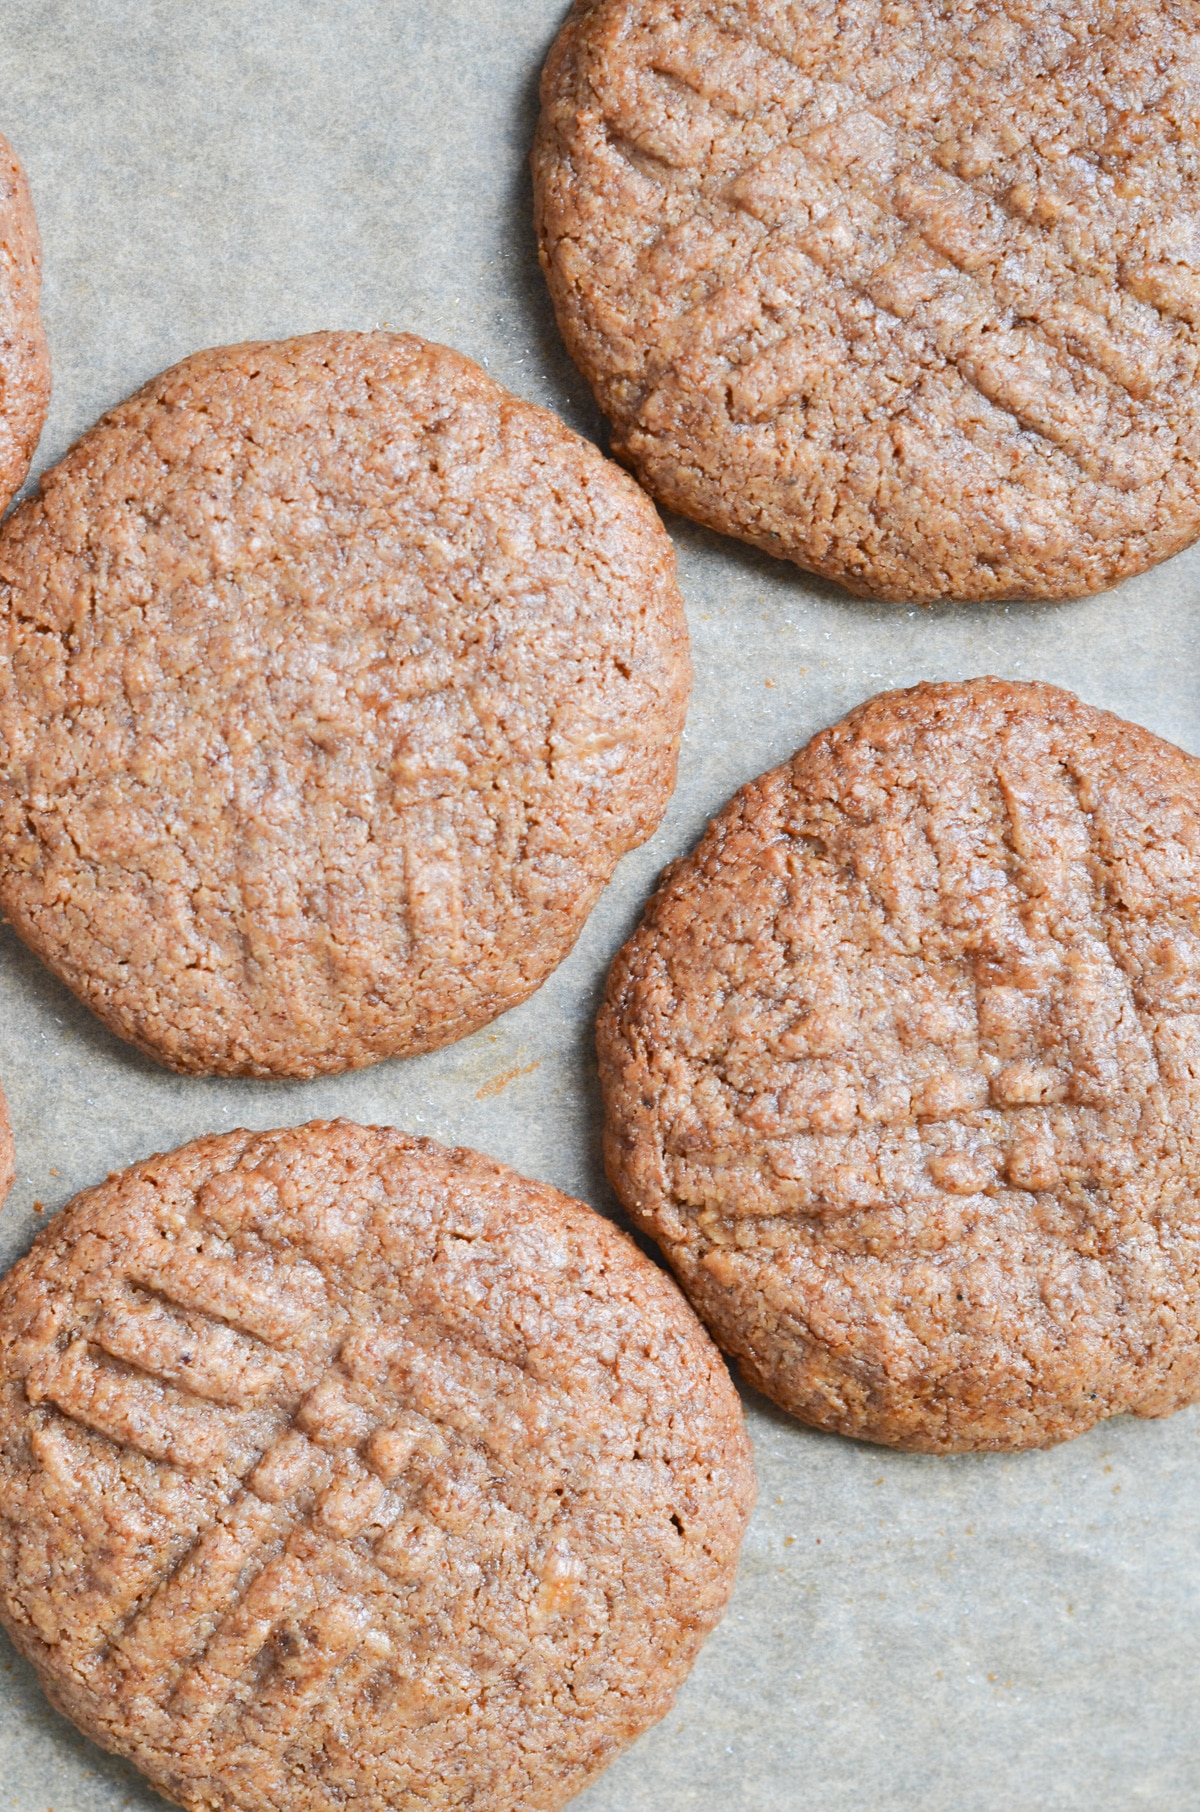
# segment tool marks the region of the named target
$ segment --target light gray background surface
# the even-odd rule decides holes
[[[535,259],[526,168],[539,67],[566,7],[564,0],[6,0],[0,13],[0,123],[28,168],[41,224],[55,397],[36,470],[53,462],[100,411],[164,366],[201,346],[327,328],[408,328],[458,346],[516,391],[603,439],[586,387],[559,344]],[[941,1459],[894,1454],[811,1433],[756,1399],[748,1404],[761,1488],[733,1605],[669,1716],[575,1804],[584,1812],[1116,1812],[1200,1807],[1200,1412],[1152,1425],[1121,1420],[1048,1455]],[[912,609],[864,605],[748,549],[671,518],[693,633],[696,685],[677,793],[657,837],[625,861],[570,958],[534,999],[466,1042],[429,1057],[306,1085],[183,1080],[159,1071],[111,1037],[0,927],[0,1068],[18,1139],[19,1181],[0,1217],[0,1265],[22,1253],[44,1216],[114,1167],[213,1129],[343,1114],[471,1144],[614,1212],[599,1161],[591,1021],[606,969],[664,863],[687,846],[731,791],[873,691],[918,680],[990,672],[1055,680],[1200,752],[1196,627],[1200,549],[1100,599],[1066,606]],[[47,1708],[28,1670],[0,1638],[0,1812],[147,1812],[164,1802]]]

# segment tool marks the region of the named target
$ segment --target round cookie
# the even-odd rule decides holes
[[[38,310],[41,268],[40,240],[26,176],[10,144],[0,135],[0,515],[24,481],[46,418],[50,395],[50,370],[48,349]]]
[[[565,340],[614,425],[613,448],[663,503],[869,596],[892,600],[1071,597],[1098,590],[1185,547],[1199,532],[1200,171],[1194,159],[1196,22],[1191,7],[1129,0],[1009,0],[946,6],[939,0],[820,0],[690,0],[578,0],[545,68],[534,168],[541,255]]]
[[[985,679],[880,695],[734,796],[689,857],[673,867],[613,968],[598,1030],[609,1172],[628,1211],[662,1246],[701,1316],[755,1384],[796,1416],[832,1431],[904,1447],[945,1451],[1051,1445],[1112,1414],[1164,1415],[1200,1394],[1200,762],[1149,733],[1048,686]]]
[[[547,412],[517,400],[461,356],[406,335],[341,333],[199,353],[151,383],[88,432],[0,533],[0,903],[21,936],[114,1031],[178,1071],[305,1077],[433,1048],[470,1032],[529,995],[566,954],[620,856],[652,832],[671,792],[690,679],[686,626],[669,537],[635,483]]]
[[[557,1808],[664,1711],[726,1603],[755,1487],[740,1406],[722,1361],[673,1284],[616,1229],[580,1204],[469,1151],[449,1151],[391,1130],[340,1123],[203,1138],[87,1190],[54,1219],[0,1287],[0,1617],[57,1706],[98,1742],[132,1759],[164,1793],[195,1812],[302,1812]]]

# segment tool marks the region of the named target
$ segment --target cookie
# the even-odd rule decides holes
[[[1115,1413],[1163,1416],[1200,1394],[1200,762],[1154,736],[1050,686],[985,679],[879,695],[733,798],[689,857],[671,869],[613,970],[598,1028],[609,1172],[628,1211],[662,1246],[699,1313],[758,1388],[808,1423],[868,1440],[931,1451],[1052,1445]]]
[[[134,1761],[166,1795],[195,1812],[470,1807],[479,1812],[558,1807],[663,1712],[725,1604],[754,1490],[738,1396],[718,1355],[673,1284],[615,1228],[580,1204],[469,1151],[449,1151],[391,1130],[340,1122],[200,1139],[86,1191],[53,1220],[0,1288],[0,1617],[56,1704],[92,1738]]]
[[[88,432],[0,533],[0,905],[20,935],[114,1031],[178,1071],[304,1077],[431,1049],[472,1031],[529,995],[568,952],[619,857],[653,831],[671,791],[690,681],[686,627],[669,538],[634,481],[545,411],[518,401],[462,356],[406,335],[340,333],[200,353],[156,379]]]
[[[1195,164],[1195,15],[1190,6],[1038,0],[946,6],[939,0],[798,4],[781,0],[578,0],[545,68],[534,168],[541,253],[564,338],[613,424],[613,447],[664,504],[869,596],[892,600],[1072,597],[1098,590],[1183,548],[1200,532],[1198,329],[1200,322],[1200,172]]]
[[[49,353],[38,310],[41,268],[40,240],[26,176],[10,145],[0,136],[0,515],[25,480],[44,423],[50,399]]]

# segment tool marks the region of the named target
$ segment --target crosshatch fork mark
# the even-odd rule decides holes
[[[12,1277],[2,1326],[3,1614],[16,1613],[42,1675],[68,1695],[83,1728],[113,1742],[179,1799],[252,1777],[274,1802],[334,1782],[334,1797],[374,1797],[411,1768],[477,1800],[544,1751],[545,1765],[525,1797],[554,1797],[565,1764],[587,1770],[610,1740],[630,1737],[630,1698],[643,1724],[664,1710],[727,1594],[752,1488],[739,1405],[725,1374],[661,1275],[588,1210],[481,1157],[343,1121],[268,1135],[270,1160],[224,1182],[238,1135],[202,1140],[116,1178],[72,1204]],[[144,1305],[153,1341],[206,1340],[257,1352],[249,1336],[202,1325],[199,1310],[136,1295],[130,1272],[167,1271],[173,1240],[213,1258],[233,1252],[269,1282],[302,1254],[320,1264],[327,1304],[299,1345],[264,1356],[300,1385],[245,1407],[175,1396],[235,1432],[222,1464],[204,1475],[107,1447],[23,1396],[54,1344],[86,1337],[115,1305]],[[172,1389],[143,1371],[152,1343],[139,1317],[111,1332],[129,1359],[93,1346],[95,1370],[162,1394]],[[582,1655],[589,1670],[585,1727],[559,1685]],[[697,1532],[683,1570],[667,1517],[678,1496]],[[503,1717],[476,1761],[478,1719],[492,1686]],[[628,1525],[643,1561],[633,1582],[612,1525]],[[611,1370],[614,1329],[633,1343],[618,1377]],[[543,1593],[551,1548],[572,1563]],[[638,1692],[609,1692],[600,1669],[627,1683],[633,1668]],[[35,1598],[38,1591],[60,1634],[49,1640]],[[662,1633],[646,1654],[645,1617]]]
[[[230,1327],[209,1322],[198,1332],[156,1301],[132,1298],[107,1305],[89,1335],[90,1343],[189,1394],[233,1407],[248,1407],[279,1391],[283,1375],[280,1363],[270,1351],[252,1344]]]
[[[170,1709],[196,1735],[212,1723],[245,1672],[286,1619],[315,1620],[316,1648],[307,1652],[303,1706],[317,1702],[364,1635],[363,1616],[348,1605],[319,1607],[307,1554],[313,1540],[357,1544],[361,1562],[380,1548],[383,1575],[404,1577],[438,1553],[438,1528],[403,1527],[399,1546],[389,1539],[405,1506],[405,1480],[415,1463],[420,1478],[456,1439],[490,1446],[474,1415],[455,1435],[456,1414],[444,1428],[412,1410],[356,1423],[354,1447],[347,1449],[337,1434],[347,1380],[336,1366],[311,1390],[291,1421],[249,1474],[238,1496],[200,1536],[139,1612],[107,1641],[108,1664],[116,1677],[162,1691],[181,1662],[185,1664],[170,1689]],[[411,1383],[414,1400],[424,1401],[423,1380],[456,1399],[455,1372],[398,1330],[383,1335],[380,1351],[392,1362],[406,1354],[418,1365]],[[256,1693],[256,1703],[278,1700],[292,1728],[300,1702],[294,1690],[281,1681],[277,1693],[266,1683]],[[515,1377],[528,1415],[529,1378],[487,1351],[470,1356]],[[332,1415],[327,1435],[321,1426]]]
[[[1011,261],[1031,251],[1011,235],[996,237],[999,217],[990,198],[937,169],[908,171],[889,196],[829,168],[818,148],[787,148],[796,203],[814,222],[797,244],[810,260],[808,282],[834,292],[843,285],[921,333],[929,352],[953,367],[964,383],[1026,428],[1059,447],[1082,470],[1124,489],[1145,482],[1166,464],[1160,449],[1142,442],[1106,449],[1111,416],[1122,418],[1152,391],[1156,370],[1149,345],[1136,346],[1082,302],[1071,302],[1058,272],[1054,305],[1036,299],[1047,273],[1033,269],[1023,279]],[[756,316],[768,278],[764,266],[796,230],[785,187],[765,212],[765,200],[751,203],[769,234],[745,266],[756,278],[753,301],[747,297],[745,273],[726,283],[686,318],[687,334],[677,333],[691,359],[705,344],[716,353]],[[741,391],[755,400],[738,411],[747,420],[767,422],[804,387],[812,366],[829,358],[803,338],[780,341],[762,354],[755,372],[742,376]],[[926,248],[927,265],[915,263],[898,236],[907,227]],[[733,186],[743,202],[752,201],[748,184],[761,162],[744,170]],[[990,221],[987,233],[971,218],[973,207],[983,207]],[[1102,385],[1094,394],[1078,386],[1086,371]],[[1048,243],[1037,255],[1041,261],[1055,257]],[[938,273],[957,273],[952,290]]]
[[[171,1690],[170,1709],[198,1731],[213,1721],[244,1673],[286,1618],[305,1619],[318,1603],[309,1559],[289,1551],[298,1539],[307,1552],[314,1536],[346,1543],[363,1534],[367,1521],[374,1519],[367,1546],[372,1549],[394,1523],[402,1502],[384,1490],[383,1483],[350,1455],[343,1455],[336,1480],[302,1510],[295,1499],[268,1505],[248,1495],[240,1498],[218,1526],[207,1531],[141,1617],[114,1647],[115,1664],[161,1671],[164,1657],[170,1665],[191,1657]],[[304,1703],[318,1701],[345,1652],[337,1641],[319,1644],[310,1664]],[[326,1468],[313,1467],[296,1494],[311,1499],[314,1479],[329,1475]],[[246,1568],[262,1558],[248,1583],[243,1583]]]
[[[140,1255],[140,1261],[129,1268],[130,1280],[144,1285],[183,1308],[194,1309],[246,1331],[269,1344],[288,1346],[307,1332],[326,1305],[325,1287],[319,1271],[303,1259],[278,1267],[236,1262],[173,1246],[158,1264],[148,1252]]]
[[[88,1353],[88,1342],[81,1336],[63,1352],[49,1354],[26,1376],[26,1397],[34,1405],[48,1400],[66,1417],[120,1445],[131,1447],[149,1458],[181,1467],[213,1467],[222,1461],[230,1435],[228,1424],[218,1413],[181,1400],[178,1394],[152,1380],[104,1370]]]
[[[719,138],[694,167],[673,175],[659,168],[661,229],[639,254],[631,280],[638,295],[664,237],[700,221],[719,248],[722,208],[746,204],[768,228],[752,262],[759,267],[809,228],[815,233],[805,284],[838,313],[837,293],[843,289],[904,324],[932,360],[1022,434],[1051,446],[1091,479],[1131,496],[1155,485],[1171,464],[1179,434],[1160,420],[1157,398],[1163,384],[1183,381],[1190,352],[1180,342],[1178,324],[1199,317],[1200,276],[1178,262],[1142,256],[1131,238],[1136,213],[1072,178],[1072,146],[1058,146],[1036,183],[1025,181],[1020,133],[1002,148],[983,118],[978,139],[943,143],[937,132],[942,115],[906,115],[907,86],[892,92],[846,74],[822,82],[819,46],[802,79],[758,18],[727,29],[707,17],[663,30],[654,12],[629,7],[638,24],[618,52],[610,40],[583,41],[583,59],[608,128],[630,135],[622,104],[606,109],[607,84],[665,77],[698,99]],[[755,340],[753,369],[730,380],[732,421],[767,425],[789,404],[802,400],[827,353],[786,336],[772,344],[769,308],[758,333],[741,304],[725,319],[746,281],[729,273],[692,319],[677,318],[659,352],[685,388],[704,361],[745,335]],[[774,216],[749,198],[756,172],[778,159],[791,159],[813,193],[789,214],[785,183]],[[839,251],[834,232],[822,257],[817,227],[835,228],[838,211],[861,215],[872,254]],[[892,268],[906,237],[923,251],[931,293],[922,296],[915,267],[902,282]],[[646,146],[674,125],[666,95],[643,121]],[[1002,123],[1011,57],[978,80],[994,87]],[[639,424],[653,440],[661,411],[657,400]],[[656,211],[648,196],[636,230],[642,233]],[[774,279],[759,269],[760,309]],[[1079,153],[1092,142],[1081,122]],[[988,458],[973,437],[974,458]],[[857,129],[868,118],[875,136]],[[1171,134],[1159,148],[1169,159]]]
[[[141,1611],[109,1645],[110,1655],[120,1670],[142,1675],[159,1671],[193,1654],[216,1627],[235,1596],[241,1576],[257,1554],[272,1540],[284,1539],[299,1519],[290,1507],[269,1503],[246,1492],[209,1526]]]
[[[818,1052],[811,1110],[832,1125],[811,1122],[797,1097],[771,1077],[771,1091],[791,1096],[791,1125],[782,1116],[767,1138],[747,1133],[745,1145],[701,1147],[692,1126],[662,1136],[660,1146],[685,1214],[714,1210],[728,1221],[896,1208],[917,1198],[975,1194],[1003,1182],[1021,1190],[1058,1188],[1064,1141],[1085,1147],[1102,1132],[1102,1164],[1139,1125],[1150,1091],[1163,1085],[1154,1022],[1139,1009],[1133,974],[1109,944],[1111,853],[1081,795],[1087,788],[1070,756],[1028,758],[995,744],[988,808],[966,814],[992,824],[1003,846],[1011,894],[992,921],[971,921],[970,939],[953,959],[943,947],[937,960],[959,979],[968,970],[975,1017],[972,1060],[945,1058],[942,1073],[905,1073],[905,1062],[888,1049],[880,1067],[857,1071],[859,1052],[848,1036],[843,1079],[824,1075],[824,1055]],[[951,902],[965,886],[960,822],[952,817],[943,844],[933,820],[920,820],[941,895]],[[1022,1012],[1017,1048],[1007,1048],[988,1009],[1005,993],[1019,998]],[[698,1066],[718,1081],[731,1107],[747,1089],[745,1074],[729,1074],[723,1057],[710,1053]],[[788,932],[775,925],[776,963],[766,971],[766,1001],[774,1005],[777,976],[788,971]],[[880,911],[888,912],[889,888],[871,886],[846,857],[843,873]],[[991,858],[974,849],[965,867],[986,867]],[[762,1048],[770,1042],[762,1026],[744,1035]],[[964,1122],[971,1130],[959,1147],[953,1130]],[[942,934],[937,905],[926,923]],[[1087,1169],[1074,1160],[1062,1167],[1086,1177]],[[870,1099],[882,1081],[886,1100]]]
[[[369,1549],[384,1538],[400,1513],[403,1500],[387,1487],[396,1484],[397,1452],[413,1453],[413,1437],[406,1431],[391,1441],[364,1440],[370,1463],[365,1465],[334,1436],[322,1448],[292,1422],[257,1462],[237,1496],[201,1534],[140,1611],[109,1636],[103,1648],[115,1677],[160,1690],[181,1662],[187,1663],[171,1689],[171,1710],[197,1732],[213,1720],[256,1655],[262,1651],[284,1617],[304,1617],[317,1603],[306,1561],[289,1551],[294,1540],[315,1537],[348,1543],[363,1535],[370,1522]],[[333,1639],[318,1646],[321,1665],[308,1681],[306,1704],[318,1698],[345,1654],[342,1644]],[[329,1372],[304,1401],[317,1407],[310,1420],[318,1425],[331,1400],[343,1391]],[[356,1432],[370,1436],[388,1425],[369,1417]]]
[[[290,1540],[307,1532],[351,1542],[373,1521],[372,1546],[388,1532],[402,1505],[387,1487],[431,1438],[444,1447],[432,1424],[424,1439],[403,1415],[399,1434],[375,1441],[383,1426],[355,1406],[345,1392],[364,1361],[369,1375],[407,1354],[419,1368],[411,1383],[419,1398],[429,1365],[444,1391],[452,1374],[402,1332],[375,1336],[345,1376],[340,1366],[326,1368],[300,1401],[290,1392],[290,1420],[249,1471],[237,1496],[207,1527],[140,1608],[100,1645],[117,1677],[151,1685],[187,1662],[171,1700],[178,1715],[197,1726],[212,1718],[282,1615],[299,1614],[311,1599],[295,1587],[304,1567],[287,1553]],[[306,1309],[280,1315],[278,1292],[244,1276],[233,1313],[258,1329],[253,1342],[231,1326],[230,1263],[186,1252],[183,1263],[132,1262],[127,1274],[155,1297],[117,1299],[102,1310],[88,1336],[49,1354],[30,1372],[25,1391],[32,1402],[53,1402],[60,1412],[114,1441],[174,1465],[212,1465],[222,1461],[232,1426],[230,1412],[278,1391],[285,1352],[256,1344],[268,1330],[279,1336],[312,1325]],[[473,1359],[514,1379],[524,1400],[531,1384],[525,1372],[483,1349]],[[106,1372],[88,1354],[89,1343],[139,1368],[142,1375]],[[204,1315],[207,1326],[184,1325],[170,1304]],[[184,1391],[197,1385],[213,1401],[189,1404]],[[365,1447],[370,1463],[364,1466],[344,1444]],[[225,1320],[209,1319],[210,1304],[224,1309]],[[467,1417],[473,1436],[487,1434]]]

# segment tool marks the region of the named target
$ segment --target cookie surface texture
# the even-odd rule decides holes
[[[179,1071],[308,1076],[433,1048],[468,1033],[530,994],[567,952],[619,857],[654,829],[671,790],[690,679],[686,627],[669,538],[634,481],[547,412],[517,400],[461,356],[408,336],[335,334],[200,353],[157,379],[86,434],[0,534],[0,907],[24,939],[113,1030]]]
[[[565,340],[614,425],[614,447],[663,503],[867,595],[894,600],[1069,597],[1095,591],[1182,548],[1200,532],[1200,411],[1196,329],[1200,319],[1200,171],[1194,159],[1200,26],[1191,0],[949,5],[923,0],[799,4],[786,0],[579,0],[547,63],[534,167],[541,254]]]
[[[0,1290],[0,1615],[56,1704],[94,1739],[132,1760],[186,1808],[311,1812],[352,1804],[366,1812],[558,1807],[664,1711],[727,1599],[754,1485],[740,1405],[723,1362],[673,1283],[612,1226],[583,1206],[474,1154],[344,1122],[203,1139],[139,1165],[75,1199],[41,1235]]]
[[[50,398],[50,372],[48,348],[39,313],[41,266],[40,240],[27,180],[17,157],[5,139],[0,136],[0,514],[25,480],[43,426]]]
[[[801,1419],[845,1434],[927,1451],[1050,1445],[1118,1412],[1164,1415],[1200,1394],[1200,761],[1142,730],[1047,686],[985,680],[879,695],[736,796],[664,882],[613,969],[598,1032],[610,1175],[630,1212],[661,1244],[699,1312],[752,1382]]]

